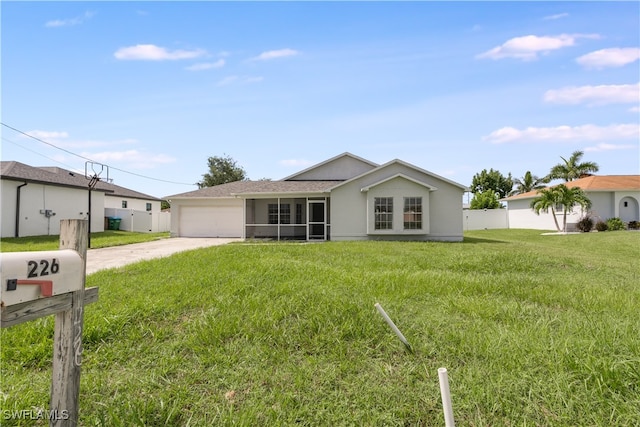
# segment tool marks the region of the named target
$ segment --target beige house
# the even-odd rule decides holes
[[[224,237],[308,240],[360,240],[373,239],[461,241],[463,237],[462,208],[462,196],[467,187],[400,160],[396,160],[380,165],[349,153],[344,153],[278,181],[239,181],[165,197],[170,201],[172,209],[171,235],[183,237]]]
[[[618,217],[625,222],[640,221],[640,175],[608,175],[606,176],[591,176],[564,183],[570,187],[580,187],[592,202],[592,206],[588,213],[592,218],[605,221],[610,218]],[[501,199],[508,204],[508,220],[509,228],[520,228],[550,230],[555,229],[551,211],[537,215],[533,211],[530,206],[531,202],[537,195],[537,190]],[[577,208],[567,216],[567,231],[574,230],[576,224],[586,213]],[[559,206],[555,214],[558,218],[559,223],[562,223],[562,211]]]

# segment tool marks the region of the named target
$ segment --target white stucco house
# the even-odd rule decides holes
[[[105,231],[105,216],[118,216],[122,218],[120,229],[130,231],[168,231],[169,222],[167,218],[165,229],[161,230],[161,199],[128,189],[115,184],[99,181],[89,197],[88,181],[83,174],[56,167],[33,167],[16,161],[1,161],[0,166],[0,195],[2,206],[0,222],[1,237],[19,237],[41,235],[58,235],[60,219],[87,219],[90,205],[91,215],[90,231],[95,232]],[[143,218],[137,220],[139,226],[131,228],[134,218]]]
[[[360,240],[373,239],[461,241],[463,237],[462,196],[467,187],[400,160],[396,160],[380,165],[349,153],[344,153],[278,181],[238,181],[165,197],[171,204],[171,235],[175,237],[220,237],[290,239],[301,240]]]
[[[618,217],[625,222],[640,221],[640,175],[617,175],[597,176],[593,175],[565,183],[569,188],[578,187],[583,190],[592,203],[588,213],[592,218],[605,221],[610,218]],[[531,202],[537,195],[537,190],[501,199],[508,204],[508,222],[509,228],[520,228],[550,230],[556,230],[551,211],[547,213],[542,212],[537,216],[530,206]],[[586,213],[581,211],[579,207],[567,216],[567,231],[574,230],[576,224]],[[558,222],[562,224],[562,211],[557,209]]]

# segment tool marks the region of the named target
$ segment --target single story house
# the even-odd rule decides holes
[[[220,237],[289,239],[300,240],[354,240],[377,239],[459,241],[463,239],[462,200],[465,186],[400,160],[396,160],[380,165],[349,153],[344,153],[277,181],[238,181],[165,197],[171,204],[171,235],[183,237]]]
[[[599,176],[593,175],[565,183],[569,188],[578,187],[583,190],[592,203],[588,213],[593,219],[605,221],[610,218],[618,217],[625,222],[640,221],[640,175],[613,175]],[[548,213],[541,212],[539,216],[531,209],[530,204],[537,195],[538,190],[528,192],[501,199],[508,204],[508,220],[509,228],[521,228],[551,230],[555,230],[555,226],[550,209]],[[579,207],[567,216],[567,232],[575,229],[576,224],[586,214]],[[562,210],[559,206],[555,214],[558,218],[558,222],[562,224]]]
[[[105,216],[112,216],[109,212],[126,205],[129,209],[125,212],[119,211],[122,217],[121,229],[126,229],[127,221],[132,222],[131,217],[138,212],[143,212],[147,216],[159,216],[161,211],[161,199],[128,189],[100,180],[90,193],[88,186],[89,182],[83,173],[78,173],[57,167],[33,167],[16,161],[1,161],[0,166],[0,193],[2,208],[0,219],[1,237],[19,237],[39,235],[54,235],[59,234],[60,219],[87,219],[91,210],[90,231],[95,232],[105,231]],[[153,225],[154,221],[147,219],[143,229],[134,231],[162,231],[146,225]]]

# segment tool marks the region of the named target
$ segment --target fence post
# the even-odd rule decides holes
[[[51,409],[50,426],[78,426],[79,406],[80,374],[82,351],[82,337],[86,275],[86,261],[88,241],[88,220],[61,220],[60,229],[60,249],[74,249],[82,259],[82,278],[83,288],[77,291],[72,292],[72,301],[71,308],[60,312],[55,315],[55,323],[53,357],[53,366],[50,409]]]

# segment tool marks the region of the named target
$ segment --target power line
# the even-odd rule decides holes
[[[98,163],[91,159],[78,154],[63,148],[57,146],[51,143],[29,134],[25,132],[15,128],[3,122],[0,122],[2,125],[12,130],[25,136],[47,145],[82,159],[89,162]],[[111,169],[135,176],[155,181],[169,183],[173,184],[194,186],[197,184],[191,183],[187,183],[171,181],[147,176],[108,165],[104,165]]]
[[[20,148],[33,153],[40,156],[67,167],[68,168],[73,171],[74,170],[79,171],[78,169],[74,167],[61,162],[29,148],[23,146],[3,136],[2,139],[4,141],[14,145]]]

